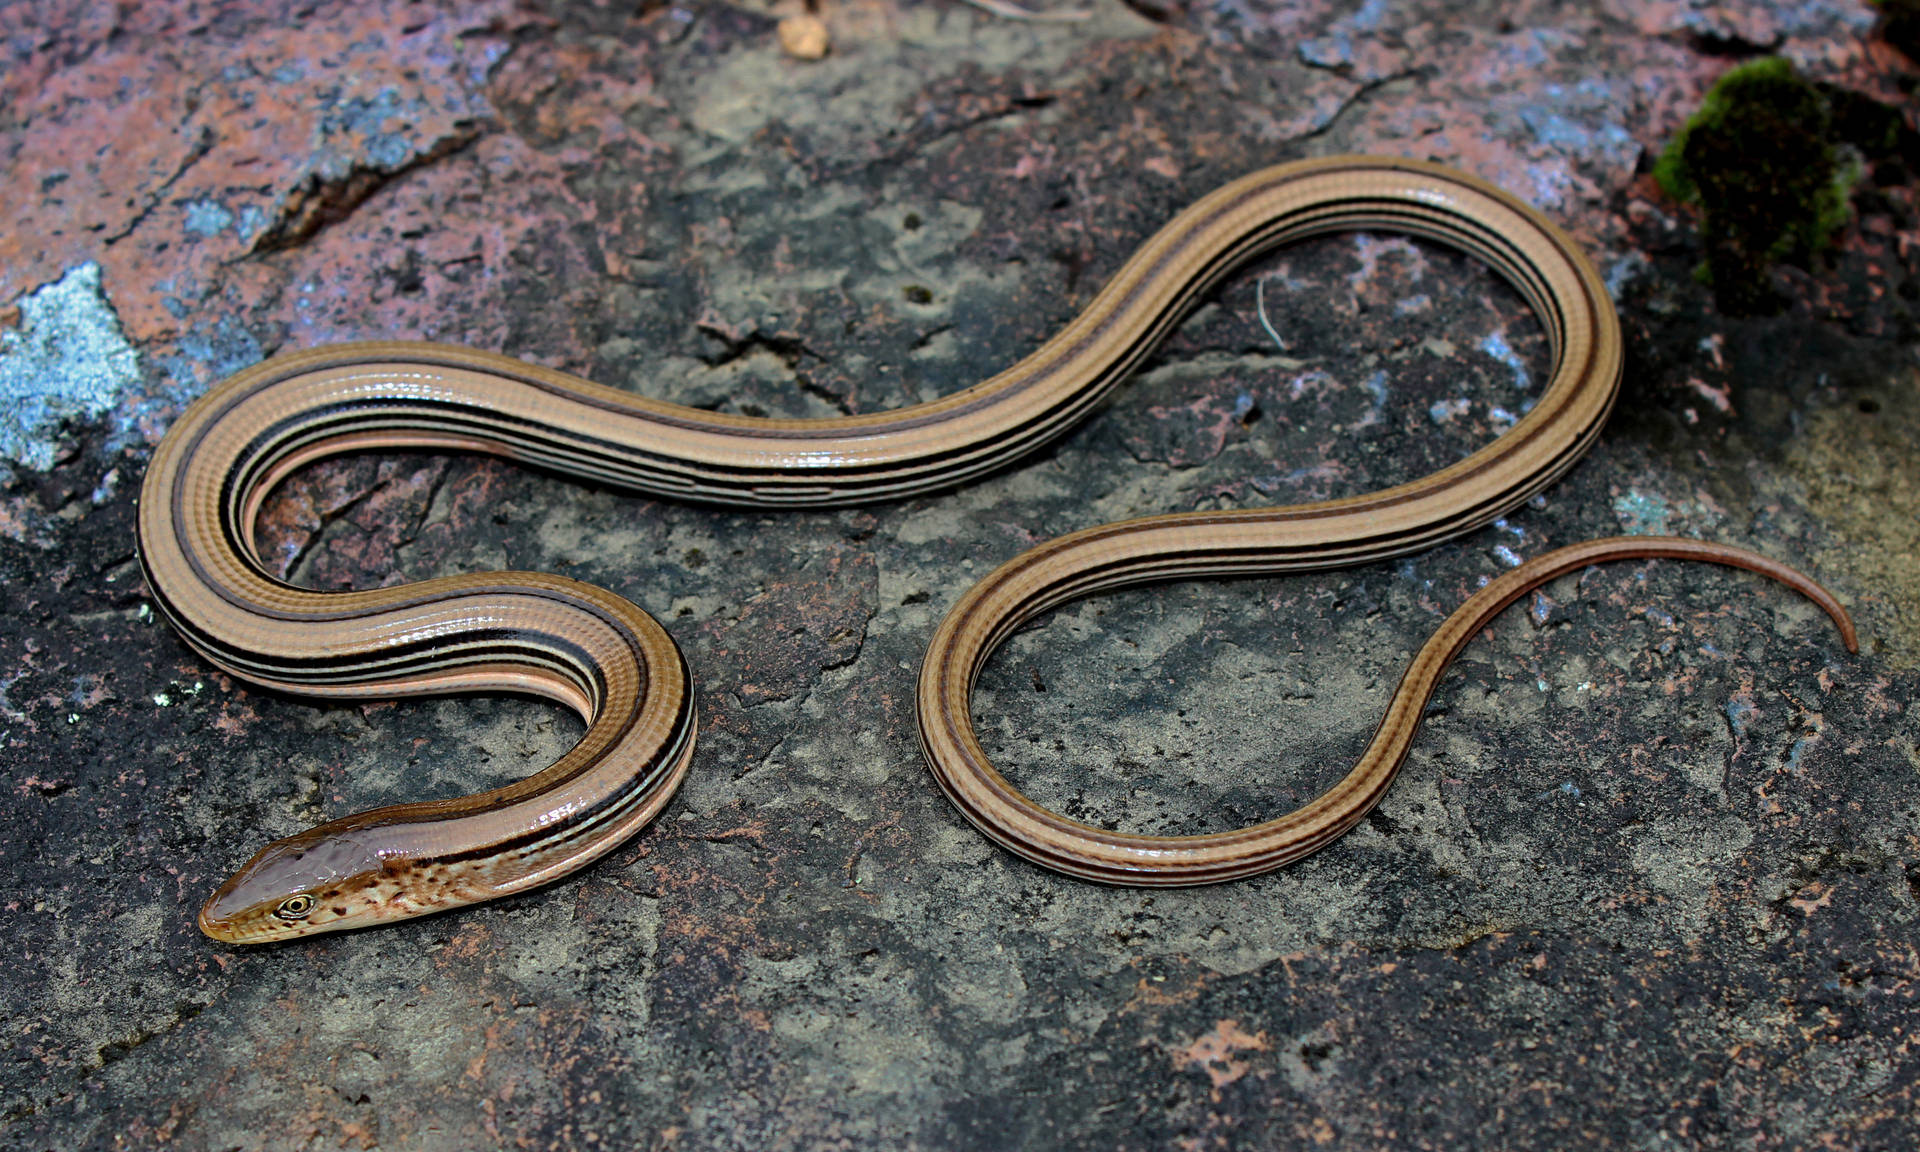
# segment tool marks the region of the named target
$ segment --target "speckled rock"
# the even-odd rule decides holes
[[[0,942],[0,1148],[544,1148],[1908,1148],[1920,1140],[1920,623],[1913,173],[1886,162],[1824,264],[1774,272],[1783,315],[1726,319],[1698,283],[1695,221],[1654,189],[1648,161],[1730,59],[1778,51],[1811,77],[1890,104],[1909,98],[1913,68],[1854,3],[1099,3],[1085,22],[1016,22],[947,0],[822,0],[834,51],[811,62],[781,52],[775,8],[574,3],[20,3],[0,7],[0,378],[10,414],[0,486]],[[485,459],[400,455],[333,461],[292,477],[262,516],[261,548],[296,583],[338,589],[499,567],[555,570],[615,589],[658,615],[695,667],[703,725],[689,782],[658,822],[596,866],[547,890],[382,930],[237,951],[200,938],[191,916],[209,890],[263,840],[392,799],[461,794],[525,774],[563,752],[580,726],[548,705],[508,697],[319,707],[219,675],[154,618],[132,550],[133,501],[146,454],[180,407],[222,374],[283,349],[349,338],[432,338],[503,351],[655,396],[755,415],[869,412],[961,389],[1038,346],[1178,206],[1263,163],[1343,151],[1402,153],[1461,164],[1533,201],[1589,245],[1620,305],[1630,347],[1624,400],[1592,454],[1561,483],[1498,525],[1407,561],[1337,573],[1135,590],[1070,604],[1015,636],[986,669],[974,705],[988,751],[1036,799],[1089,822],[1167,833],[1225,828],[1286,811],[1338,776],[1365,741],[1408,653],[1489,574],[1556,545],[1612,532],[1672,531],[1746,544],[1812,570],[1856,610],[1866,650],[1849,657],[1818,610],[1744,574],[1666,563],[1612,565],[1559,581],[1496,621],[1443,683],[1405,771],[1377,812],[1326,852],[1246,883],[1169,893],[1095,887],[1036,869],[994,848],[945,804],[920,763],[911,704],[916,662],[945,607],[991,566],[1054,534],[1131,515],[1338,497],[1413,478],[1486,444],[1537,397],[1551,349],[1520,297],[1469,258],[1393,236],[1335,236],[1279,252],[1224,285],[1098,414],[1034,459],[958,491],[888,506],[797,515],[719,512],[584,488]]]

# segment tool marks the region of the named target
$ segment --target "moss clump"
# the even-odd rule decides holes
[[[1724,74],[1656,164],[1655,177],[1668,195],[1700,205],[1706,258],[1704,272],[1722,310],[1734,315],[1776,311],[1781,301],[1768,285],[1767,268],[1782,261],[1806,266],[1848,216],[1848,195],[1861,170],[1851,150],[1835,145],[1832,106],[1821,90],[1801,77],[1786,59],[1764,58],[1743,64]]]

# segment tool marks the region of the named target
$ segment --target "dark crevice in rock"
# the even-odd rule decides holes
[[[300,544],[297,549],[284,565],[282,578],[297,586],[312,588],[312,583],[309,563],[327,537],[331,527],[391,485],[391,480],[382,480],[370,485],[336,508],[326,510],[321,514],[319,522]]]
[[[1143,18],[1158,24],[1174,26],[1178,26],[1184,22],[1185,10],[1184,0],[1168,0],[1164,3],[1154,0],[1121,0],[1127,8]]]
[[[355,164],[342,176],[330,177],[315,171],[288,191],[279,218],[256,238],[252,250],[256,253],[280,251],[298,247],[326,227],[344,220],[361,204],[387,184],[411,172],[461,152],[478,140],[489,125],[476,121],[457,124],[456,131],[399,166],[379,169]]]
[[[175,169],[150,196],[147,203],[122,229],[103,239],[103,244],[110,246],[124,239],[138,229],[165,200],[170,189],[211,152],[218,142],[218,137],[211,127],[202,125],[199,133],[187,155]]]
[[[794,383],[805,393],[831,406],[842,415],[855,415],[845,396],[822,385],[802,368],[803,360],[821,361],[825,359],[806,345],[802,337],[742,330],[707,319],[696,324],[700,331],[720,341],[723,347],[716,355],[700,357],[707,366],[718,368],[746,358],[757,352],[766,352],[776,357],[791,372]]]
[[[1409,69],[1362,83],[1321,126],[1292,139],[1296,142],[1304,142],[1325,136],[1339,128],[1355,109],[1365,102],[1375,93],[1392,84],[1420,77],[1422,73],[1420,69]],[[1322,66],[1308,64],[1309,68],[1326,71]]]
[[[182,1001],[174,1006],[171,1018],[157,1027],[139,1029],[125,1038],[105,1043],[98,1051],[98,1067],[104,1067],[126,1057],[147,1043],[168,1033],[200,1014],[208,1006],[190,1001]]]
[[[1765,55],[1777,49],[1780,41],[1778,36],[1766,43],[1757,43],[1735,34],[1709,30],[1693,32],[1688,38],[1688,47],[1704,56],[1738,59],[1746,59]]]
[[[805,393],[834,407],[841,415],[851,416],[856,413],[844,396],[833,392],[815,381],[806,374],[795,370],[795,381]]]

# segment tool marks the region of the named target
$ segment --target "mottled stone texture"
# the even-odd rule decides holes
[[[97,264],[96,308],[139,355],[117,392],[22,448],[0,493],[1,1147],[90,1148],[1913,1148],[1920,1131],[1920,760],[1912,701],[1920,678],[1920,382],[1911,317],[1920,250],[1910,171],[1877,161],[1830,259],[1773,272],[1784,314],[1728,320],[1696,281],[1696,223],[1648,179],[1649,158],[1731,60],[1779,51],[1811,77],[1913,113],[1913,70],[1855,2],[1110,3],[1079,24],[1016,23],[946,0],[821,0],[834,51],[813,64],[780,55],[773,8],[643,3],[38,3],[0,5],[0,325],[22,326],[27,295]],[[984,483],[906,504],[806,515],[711,512],[582,488],[487,460],[410,456],[341,461],[295,476],[264,515],[263,545],[294,580],[332,589],[504,566],[560,571],[614,588],[658,614],[689,654],[705,720],[689,783],[660,821],[594,869],[539,893],[380,931],[247,951],[202,940],[192,910],[262,840],[393,798],[458,794],[525,773],[561,752],[577,722],[516,698],[324,707],[251,689],[211,670],[151,616],[132,548],[133,497],[146,452],[180,406],[221,374],[281,349],[344,338],[429,337],[501,350],[657,396],[747,413],[865,412],[957,390],[1037,346],[1178,206],[1261,163],[1348,149],[1434,157],[1481,173],[1536,203],[1589,245],[1620,301],[1631,350],[1623,404],[1589,458],[1541,499],[1496,527],[1399,564],[1312,576],[1139,590],[1071,605],[1014,638],[984,674],[977,719],[994,756],[1041,800],[1093,822],[1180,833],[1277,814],[1334,778],[1363,743],[1407,653],[1489,572],[1554,545],[1616,531],[1674,531],[1744,543],[1811,568],[1859,612],[1867,645],[1852,658],[1812,607],[1742,574],[1671,564],[1620,564],[1561,581],[1495,623],[1444,683],[1404,774],[1375,815],[1328,851],[1279,873],[1219,888],[1155,893],[1086,886],[993,849],[930,786],[913,737],[912,670],[940,613],[988,567],[1053,534],[1134,514],[1341,496],[1419,475],[1488,442],[1538,394],[1550,349],[1520,298],[1468,259],[1393,237],[1336,237],[1281,253],[1225,286],[1106,407],[1060,444]]]

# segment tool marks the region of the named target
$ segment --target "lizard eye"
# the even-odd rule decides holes
[[[297,921],[305,918],[314,906],[315,901],[313,895],[302,893],[290,897],[283,901],[273,913],[276,917],[286,921]]]

